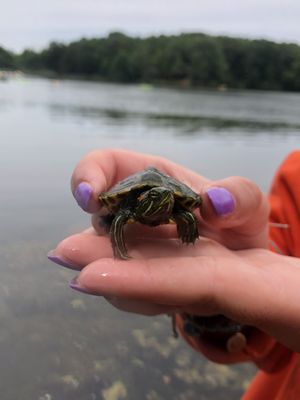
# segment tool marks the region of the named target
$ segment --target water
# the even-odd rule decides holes
[[[233,367],[220,366],[208,362],[182,342],[171,338],[169,322],[166,317],[148,318],[125,314],[115,310],[103,300],[77,294],[68,289],[68,281],[75,275],[48,262],[45,255],[62,238],[87,226],[90,220],[76,205],[69,191],[69,181],[74,165],[88,150],[113,146],[161,155],[183,164],[212,179],[221,178],[230,175],[244,175],[257,182],[264,191],[268,190],[274,171],[289,151],[299,147],[300,123],[300,95],[258,92],[245,92],[181,91],[173,89],[68,81],[58,81],[25,78],[0,84],[0,164],[1,198],[0,217],[1,222],[0,243],[1,275],[0,288],[0,390],[2,400],[121,399],[139,400],[174,399],[238,399],[256,370],[247,364]]]

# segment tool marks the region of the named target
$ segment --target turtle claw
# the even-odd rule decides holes
[[[199,236],[197,219],[196,218],[192,213],[184,210],[176,214],[175,219],[175,220],[177,224],[177,229],[178,235],[182,242],[182,243],[187,244],[187,245],[191,243],[194,244],[196,240]]]
[[[118,248],[114,248],[114,257],[120,259],[124,260],[128,260],[132,258],[127,254],[127,250],[125,249],[122,250],[122,251]]]
[[[118,259],[124,260],[128,260],[132,258],[132,257],[129,256],[124,254],[116,253],[118,254],[114,253],[114,257]]]
[[[126,212],[123,213],[121,212],[117,214],[112,222],[110,229],[110,233],[112,246],[114,255],[115,258],[119,258],[125,260],[130,258],[127,253],[126,245],[125,245],[123,228],[128,221],[130,217],[130,213]]]

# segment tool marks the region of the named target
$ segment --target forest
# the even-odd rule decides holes
[[[214,36],[198,33],[193,33],[170,36],[165,35],[142,38],[128,36],[118,32],[114,32],[103,38],[83,39],[68,44],[56,42],[52,42],[48,47],[41,51],[34,51],[28,48],[19,54],[15,54],[0,47],[0,69],[19,69],[30,74],[40,74],[51,77],[61,77],[95,79],[105,81],[129,83],[140,83],[180,85],[186,87],[231,88],[267,90],[300,91],[300,46],[292,43],[277,43],[266,40],[253,40],[220,36]]]

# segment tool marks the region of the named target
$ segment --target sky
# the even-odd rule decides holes
[[[69,42],[84,37],[93,37],[106,36],[109,32],[118,31],[135,36],[144,36],[164,34],[177,34],[183,32],[200,32],[250,38],[264,38],[280,42],[285,41],[300,43],[300,0],[156,0],[25,0],[0,0],[0,46],[15,51],[21,51],[26,48],[40,49],[47,46],[51,41]]]

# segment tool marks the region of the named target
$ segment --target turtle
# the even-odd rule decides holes
[[[185,184],[151,166],[130,176],[119,182],[107,191],[99,194],[99,200],[107,209],[109,214],[102,218],[107,225],[109,230],[114,256],[124,260],[129,258],[126,247],[124,237],[124,227],[127,223],[138,222],[145,225],[153,227],[163,224],[174,223],[177,225],[177,233],[182,242],[187,244],[194,243],[199,236],[198,227],[198,221],[193,212],[196,208],[200,208],[202,201],[201,196],[195,192]]]

